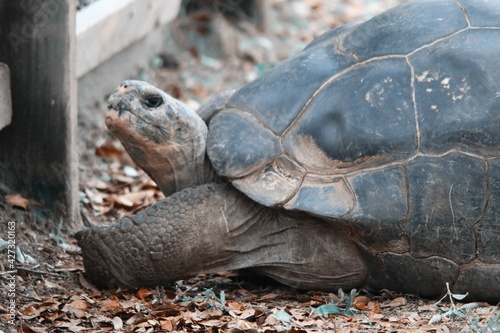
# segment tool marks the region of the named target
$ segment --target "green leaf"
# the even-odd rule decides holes
[[[465,316],[464,314],[457,309],[450,309],[443,315],[446,317],[450,316],[449,317],[451,318],[458,317],[464,318]]]
[[[346,301],[346,307],[344,311],[344,314],[351,316],[355,315],[354,314],[354,313],[351,309],[353,298],[359,294],[356,290],[357,289],[352,289],[349,296]]]
[[[345,294],[342,289],[339,289],[338,292],[339,300],[340,298],[339,302],[343,301],[345,298]]]
[[[459,307],[459,310],[467,310],[474,309],[478,307],[479,307],[480,304],[476,302],[471,302],[473,303],[468,303],[463,305]]]
[[[435,315],[429,320],[428,324],[433,325],[431,324],[435,324],[441,321],[442,321],[442,316],[440,315]]]
[[[453,298],[454,298],[460,301],[461,300],[462,300],[466,297],[468,296],[468,292],[465,294],[451,294]]]
[[[285,323],[289,323],[290,322],[292,318],[291,317],[286,311],[282,310],[278,310],[274,315],[278,320]]]
[[[340,308],[334,305],[328,304],[324,304],[326,305],[322,305],[315,309],[314,308],[314,313],[316,313],[326,317],[330,314],[342,314],[343,312]]]

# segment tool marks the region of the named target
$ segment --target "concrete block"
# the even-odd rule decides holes
[[[181,0],[100,0],[84,8],[77,13],[76,19],[77,53],[76,73],[77,77],[81,77],[130,45],[140,40],[152,31],[174,19],[178,14]]]

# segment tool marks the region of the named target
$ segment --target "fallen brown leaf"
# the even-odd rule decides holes
[[[23,333],[41,333],[39,332],[34,330],[28,326],[24,325],[23,325],[21,329]],[[45,330],[44,332],[46,332]]]
[[[106,158],[119,158],[123,156],[124,152],[124,150],[122,146],[116,141],[112,141],[100,146],[95,149],[95,155],[99,157]]]
[[[110,310],[121,309],[122,307],[120,303],[117,299],[112,299],[108,300],[104,300],[100,301],[100,307],[99,311],[101,312],[105,312]]]
[[[180,311],[179,306],[172,304],[168,303],[164,303],[164,304],[158,306],[152,309],[151,312],[154,315],[169,317],[170,316],[175,316],[179,315]]]
[[[406,298],[402,297],[398,297],[387,303],[389,304],[384,305],[384,307],[396,307],[403,306],[407,304],[407,302]]]
[[[169,331],[173,331],[176,327],[175,322],[172,320],[160,320],[160,325],[161,329],[162,329]]]
[[[202,325],[211,327],[214,326],[218,326],[218,327],[222,326],[222,322],[223,323],[220,319],[212,319],[208,320],[205,320],[200,322]]]
[[[88,308],[88,304],[86,300],[81,299],[77,299],[67,304],[73,307],[78,309],[85,310]]]
[[[78,318],[83,318],[87,316],[87,314],[85,310],[79,309],[69,305],[65,305],[62,310],[62,311],[72,315]]]
[[[353,298],[352,305],[353,307],[359,310],[362,310],[367,308],[369,303],[370,303],[370,299],[368,297],[364,296],[358,296]]]
[[[151,291],[153,290],[147,289],[142,288],[137,291],[136,296],[141,299],[143,299],[149,296],[155,292]]]
[[[261,301],[266,300],[270,300],[282,297],[282,295],[277,294],[273,293],[269,293],[269,294],[264,295],[259,298],[258,300]]]
[[[93,179],[87,183],[88,187],[94,188],[102,191],[106,191],[110,189],[110,184],[102,180],[98,179]]]
[[[14,194],[12,195],[7,195],[6,198],[7,202],[16,207],[23,208],[24,210],[28,210],[28,207],[30,203],[30,200],[25,198],[18,194]]]
[[[144,191],[135,192],[119,195],[115,197],[115,203],[130,208],[136,206],[138,206],[144,204],[144,199],[154,197],[156,191],[152,190],[142,190]]]
[[[231,308],[239,311],[243,311],[245,308],[246,307],[242,304],[236,301],[230,301],[226,304]]]
[[[248,309],[241,311],[235,310],[237,311],[231,310],[230,309],[229,313],[232,317],[242,319],[247,319],[253,316],[255,316],[256,310],[251,308],[249,309]]]
[[[37,317],[40,315],[40,311],[33,306],[32,305],[27,307],[24,309],[20,310],[20,311],[23,315],[23,319],[27,320],[33,318]]]

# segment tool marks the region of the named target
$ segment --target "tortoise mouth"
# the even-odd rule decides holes
[[[128,113],[128,110],[126,110],[122,109],[115,105],[109,104],[107,108],[108,110],[106,113],[106,119],[108,116],[109,115],[118,113],[118,117],[120,117],[124,116],[127,111]]]
[[[116,108],[112,106],[108,106],[108,110],[105,115],[105,123],[109,130],[116,134],[117,131],[137,131],[137,126],[141,126],[145,123],[138,117],[129,110],[124,109]]]
[[[115,103],[109,101],[107,108],[108,110],[105,115],[106,123],[109,121],[125,121],[130,123],[141,124],[148,122],[140,116],[130,108],[127,104],[119,102]]]
[[[105,123],[108,129],[123,142],[126,142],[131,135],[136,138],[141,137],[140,142],[148,142],[153,141],[157,143],[163,142],[168,144],[170,140],[167,140],[170,136],[167,130],[146,120],[132,112],[130,109],[122,109],[111,106],[105,115]]]
[[[125,120],[125,118],[129,118],[130,121],[132,117],[137,118],[139,118],[129,110],[125,109],[119,108],[109,105],[108,110],[105,115],[106,120],[110,119],[116,119],[116,120],[120,119]]]

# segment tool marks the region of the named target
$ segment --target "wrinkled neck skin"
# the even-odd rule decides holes
[[[134,162],[150,176],[157,184],[166,197],[185,188],[207,183],[214,180],[216,176],[206,155],[206,146],[207,126],[195,113],[185,105],[172,99],[167,107],[169,112],[163,121],[153,123],[146,115],[141,118],[130,112],[117,112],[113,110],[106,114],[106,124],[109,129],[122,143]]]
[[[83,231],[76,235],[82,249],[86,271],[91,281],[102,288],[167,285],[196,274],[251,268],[292,287],[308,289],[331,290],[356,287],[363,284],[367,274],[366,267],[354,244],[343,232],[320,220],[315,220],[308,217],[294,217],[282,212],[258,205],[230,186],[212,183],[184,190],[169,197],[134,216],[117,221],[111,227],[96,227]]]

